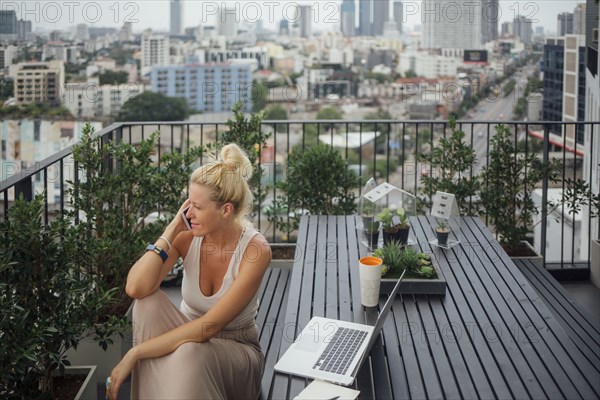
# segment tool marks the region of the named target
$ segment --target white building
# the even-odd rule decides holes
[[[146,75],[150,73],[153,66],[164,66],[169,65],[169,38],[164,35],[152,34],[152,30],[147,30],[142,34],[141,49],[141,69],[142,75]]]
[[[171,0],[170,5],[170,35],[182,35],[184,32],[183,15],[184,17],[183,11],[184,13],[183,6],[183,0]]]
[[[19,63],[11,69],[11,75],[14,79],[14,93],[16,104],[45,103],[51,103],[58,104],[61,100],[61,91],[64,86],[65,78],[64,63],[61,61],[49,61],[51,62]]]
[[[481,33],[482,15],[482,2],[456,2],[440,0],[423,0],[421,13],[423,24],[423,37],[422,48],[428,49],[439,48],[482,49]]]
[[[417,73],[420,76],[430,79],[434,79],[440,77],[453,77],[457,75],[459,67],[463,66],[463,58],[461,52],[450,54],[434,54],[424,51],[411,51],[407,52],[403,52],[400,56],[399,72],[403,74],[410,70]]]
[[[238,30],[237,11],[235,8],[229,8],[223,5],[219,10],[218,21],[218,34],[225,37],[227,41],[228,40],[232,40],[236,38]]]
[[[75,118],[88,118],[110,116],[116,116],[119,112],[126,101],[142,93],[145,90],[143,84],[137,83],[132,83],[117,85],[100,85],[96,82],[91,81],[84,83],[67,83],[63,95],[63,105],[70,110]]]
[[[0,47],[0,70],[1,70],[8,68],[11,64],[12,66],[13,61],[17,54],[17,47],[12,45],[11,45],[4,47]]]
[[[300,5],[299,8],[300,22],[299,20],[300,26],[300,36],[306,38],[312,36],[312,24],[313,14],[312,5]]]

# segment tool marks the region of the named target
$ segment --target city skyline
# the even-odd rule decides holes
[[[137,34],[148,28],[166,32],[170,32],[170,0],[145,0],[118,2],[76,1],[61,1],[43,2],[30,0],[2,1],[1,10],[16,10],[18,19],[32,20],[34,31],[67,30],[82,23],[98,27],[120,27],[126,22],[133,22],[133,29]],[[224,6],[236,10],[236,18],[241,22],[251,23],[261,21],[264,27],[275,31],[282,19],[294,20],[297,16],[294,5],[313,5],[313,32],[324,31],[340,32],[341,10],[342,0],[320,1],[312,0],[299,0],[291,2],[277,1],[246,1],[221,0],[217,1],[195,0],[181,0],[185,7],[183,24],[185,28],[203,25],[217,25],[219,7]],[[565,12],[572,12],[578,3],[583,1],[567,0],[515,1],[499,0],[499,25],[503,22],[512,21],[517,14],[533,20],[533,26],[543,26],[546,33],[556,32],[558,14]],[[423,1],[403,1],[403,30],[414,30],[423,20]],[[355,26],[359,29],[359,0],[355,0],[356,15]],[[444,18],[445,10],[439,10],[439,17]],[[383,0],[390,8],[393,1]],[[457,0],[447,4],[461,4]],[[389,15],[393,15],[391,8]]]

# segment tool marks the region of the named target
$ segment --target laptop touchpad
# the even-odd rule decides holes
[[[315,352],[320,347],[324,340],[324,337],[316,336],[312,334],[303,334],[297,339],[296,344],[296,349],[310,352]]]

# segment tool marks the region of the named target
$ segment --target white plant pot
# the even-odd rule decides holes
[[[592,239],[590,245],[590,254],[591,252],[590,259],[590,280],[596,287],[600,288],[600,240],[596,240]]]
[[[82,400],[97,399],[97,386],[96,381],[97,371],[95,365],[81,365],[79,366],[69,366],[65,367],[65,375],[86,375],[86,377],[74,399],[75,400]]]

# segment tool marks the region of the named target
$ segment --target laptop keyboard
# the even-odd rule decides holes
[[[367,331],[343,327],[338,329],[331,339],[329,343],[312,369],[317,369],[323,371],[341,374],[345,374],[367,335]]]

